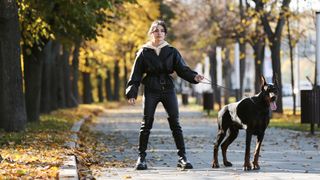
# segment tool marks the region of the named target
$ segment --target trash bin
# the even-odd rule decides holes
[[[320,122],[320,90],[318,89],[314,90],[301,90],[301,123],[308,123],[319,124]]]
[[[203,95],[203,108],[205,111],[206,109],[209,115],[210,110],[213,110],[213,103],[214,105],[213,98],[213,93],[209,92],[204,92]]]
[[[188,105],[188,94],[182,94],[182,104],[184,105]]]

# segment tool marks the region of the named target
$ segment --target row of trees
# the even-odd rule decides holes
[[[113,65],[115,77],[120,77],[119,66],[131,51],[132,58],[136,39],[145,39],[144,34],[140,29],[148,29],[144,25],[157,18],[158,6],[152,2],[125,0],[98,1],[94,0],[68,1],[58,0],[48,1],[26,0],[15,1],[1,0],[0,5],[0,101],[1,105],[0,116],[0,127],[8,131],[19,131],[24,129],[27,122],[38,121],[40,113],[48,113],[58,108],[75,107],[81,102],[86,103],[91,103],[93,99],[91,78],[97,79],[99,90],[100,101],[103,101],[102,88],[103,75],[106,79],[108,99],[119,99],[120,86],[118,80],[114,80],[114,92],[111,97],[110,64]],[[148,19],[142,25],[138,23],[142,12]],[[133,34],[139,38],[132,39]],[[130,10],[134,10],[135,14],[131,14]],[[96,46],[98,41],[101,46]],[[151,7],[143,7],[147,4]],[[79,94],[84,96],[80,99]],[[131,23],[131,28],[127,25]],[[126,41],[122,40],[126,36]]]
[[[180,14],[176,19],[173,24],[180,47],[187,47],[183,44],[192,45],[192,48],[186,48],[184,52],[190,59],[202,59],[204,52],[210,59],[211,66],[212,88],[214,89],[216,102],[220,104],[220,91],[216,85],[217,81],[216,66],[216,47],[222,47],[223,69],[223,76],[226,86],[230,87],[231,79],[231,67],[232,55],[231,53],[235,43],[239,43],[240,47],[240,92],[243,92],[243,83],[245,70],[246,50],[247,44],[251,45],[254,52],[255,70],[255,90],[257,93],[260,89],[260,77],[262,74],[262,67],[264,59],[264,52],[265,46],[269,46],[271,53],[273,76],[277,78],[279,89],[279,97],[277,102],[278,112],[283,112],[282,101],[281,53],[281,44],[283,44],[284,35],[288,35],[289,45],[291,52],[299,39],[303,34],[305,27],[300,27],[300,31],[289,26],[290,20],[294,21],[305,16],[304,11],[298,14],[288,7],[292,0],[240,0],[236,1],[212,0],[188,1],[178,5],[179,0],[167,2],[173,7],[173,11]],[[228,96],[229,92],[226,90],[224,94]],[[286,22],[288,31],[285,29]],[[228,97],[225,98],[227,104]]]

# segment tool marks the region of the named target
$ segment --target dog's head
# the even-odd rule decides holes
[[[267,83],[263,75],[261,78],[262,83],[261,84],[261,92],[263,96],[266,103],[270,106],[271,110],[276,110],[277,108],[276,102],[277,100],[277,81],[278,80],[274,79],[274,83]]]

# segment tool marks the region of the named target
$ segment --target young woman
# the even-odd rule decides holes
[[[135,169],[139,170],[143,170],[147,169],[146,158],[146,152],[150,131],[152,128],[155,110],[159,102],[162,103],[168,115],[168,121],[178,152],[179,157],[177,167],[180,167],[184,169],[193,169],[191,163],[187,161],[183,135],[181,127],[179,123],[179,113],[177,99],[174,87],[173,79],[170,75],[175,71],[180,77],[194,84],[198,83],[204,79],[204,77],[191,70],[186,64],[177,49],[173,47],[164,40],[167,34],[167,28],[164,21],[158,20],[153,22],[149,30],[150,41],[143,45],[141,49],[138,52],[133,66],[130,78],[127,84],[126,95],[129,104],[134,105],[136,100],[140,83],[143,83],[145,87],[143,99],[143,119],[141,124],[139,142],[139,157],[136,164]]]

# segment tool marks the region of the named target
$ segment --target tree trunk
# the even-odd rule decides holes
[[[74,107],[78,106],[79,102],[78,82],[79,76],[79,52],[81,43],[80,42],[76,42],[75,47],[73,52],[72,69],[72,107]]]
[[[119,60],[115,61],[114,72],[114,99],[115,101],[119,101],[120,99],[119,94],[120,86],[119,67],[119,61],[117,61]]]
[[[56,58],[55,55],[56,50],[59,46],[55,43],[51,41],[49,41],[45,47],[43,51],[43,62],[42,77],[41,82],[42,80],[41,87],[40,110],[41,113],[47,113],[52,112],[50,111],[54,109],[54,103],[53,92],[52,92],[54,88],[52,83],[53,79],[53,73],[57,73],[55,72],[51,72],[54,70],[53,65],[54,67],[54,62]]]
[[[50,78],[51,76],[51,86],[52,88],[50,89],[51,105],[51,111],[54,110],[58,109],[58,103],[59,89],[58,91],[59,85],[59,72],[58,67],[60,63],[60,50],[61,46],[59,42],[55,41],[54,42],[52,50],[52,60],[51,73]]]
[[[112,89],[111,84],[111,73],[109,69],[107,67],[106,72],[106,76],[105,85],[106,95],[107,101],[113,101]]]
[[[244,85],[244,80],[246,64],[246,44],[244,43],[239,43],[240,57],[240,87],[239,100],[242,99],[244,90],[243,83]]]
[[[69,59],[70,57],[70,49],[69,49],[65,47],[63,49],[62,61],[63,67],[63,77],[64,91],[65,101],[66,107],[72,107],[72,95],[71,88],[70,71]]]
[[[1,0],[0,3],[0,71],[0,127],[8,131],[20,131],[24,130],[26,125],[27,119],[25,105],[25,100],[23,95],[22,84],[22,75],[20,57],[20,34],[19,30],[18,9],[15,1]]]
[[[128,81],[127,76],[128,78],[128,72],[126,60],[125,55],[124,58],[124,79],[123,77],[124,84],[123,82],[124,86],[125,87],[126,87],[127,81]],[[126,92],[126,88],[123,88],[124,90],[124,91],[123,95],[127,94],[124,92]]]
[[[64,70],[65,66],[64,63],[65,59],[64,59],[66,55],[63,53],[65,52],[63,47],[62,47],[63,49],[62,54],[59,53],[56,63],[57,64],[56,68],[57,70],[56,75],[57,73],[57,102],[58,108],[64,108],[68,107],[66,105],[65,81],[64,80]],[[61,46],[60,49],[61,51]]]
[[[293,50],[294,46],[292,41],[291,34],[289,19],[288,17],[287,22],[288,38],[289,44],[290,60],[291,79],[292,92],[293,102],[293,115],[296,115],[296,94],[294,92],[295,83],[294,82],[294,77],[293,60],[294,60],[293,57]]]
[[[103,102],[104,101],[103,90],[103,80],[101,76],[102,75],[98,75],[97,78],[97,86],[98,94],[99,102]]]
[[[24,68],[25,91],[25,93],[26,109],[28,122],[39,121],[40,111],[40,105],[41,85],[43,60],[43,56],[44,52],[39,52],[38,48],[35,47],[31,49],[31,54],[28,54],[27,51],[28,47],[23,46]]]
[[[44,58],[43,59],[43,63],[41,83],[41,89],[40,108],[40,112],[43,113],[49,113],[51,109],[50,89],[50,77],[51,73],[49,73],[51,69],[50,66],[50,61],[52,54],[51,56],[52,41],[49,41],[43,50],[43,54]]]
[[[90,78],[90,73],[83,72],[82,74],[83,76],[83,103],[86,104],[91,104],[93,102],[92,93],[92,88]]]
[[[255,70],[255,94],[259,93],[261,90],[261,76],[263,75],[263,71],[264,55],[265,44],[264,43],[264,39],[259,39],[253,46],[254,52]]]
[[[265,43],[266,39],[264,34],[261,22],[258,21],[255,26],[256,26],[255,31],[255,35],[252,39],[251,43],[250,44],[252,47],[254,51],[255,72],[255,85],[254,83],[255,90],[255,94],[259,93],[261,90],[261,77],[263,74],[263,68],[265,52]]]
[[[217,80],[217,67],[216,50],[216,46],[212,46],[209,48],[211,48],[208,53],[209,60],[210,64],[210,73],[212,88],[214,92],[213,93],[213,102],[220,104],[221,100],[219,99],[221,98],[218,93]]]
[[[287,13],[289,5],[291,1],[292,0],[283,0],[282,3],[281,10],[277,19],[277,21],[274,32],[272,29],[269,22],[268,13],[263,12],[264,10],[264,6],[265,2],[261,0],[254,0],[256,4],[256,11],[261,14],[261,19],[265,33],[267,34],[270,45],[273,70],[273,79],[277,79],[278,83],[277,83],[279,91],[278,90],[278,94],[277,105],[278,107],[276,111],[281,113],[283,112],[282,99],[282,86],[281,65],[281,60],[280,56],[281,44],[281,40],[283,27],[285,23],[285,14]]]
[[[243,93],[243,89],[244,79],[246,63],[246,43],[245,41],[246,37],[245,27],[243,27],[243,29],[240,33],[240,38],[238,39],[240,55],[240,87],[239,99],[242,99]],[[240,14],[240,18],[241,24],[245,19],[244,10],[243,6],[243,2],[244,1],[240,0],[239,5]]]
[[[275,41],[270,47],[271,51],[272,62],[273,76],[274,80],[276,77],[277,81],[277,86],[279,90],[278,93],[277,104],[277,108],[276,112],[283,113],[282,96],[282,80],[281,71],[280,54],[280,38],[279,41]]]
[[[225,57],[225,59],[223,63],[223,75],[225,82],[225,87],[228,87],[228,89],[224,89],[224,104],[229,104],[230,90],[229,90],[231,86],[231,70],[232,66],[231,68],[230,57],[230,49],[228,48],[226,48]]]
[[[86,72],[84,72],[82,73],[83,77],[83,103],[86,104],[91,104],[93,102],[92,91],[91,81],[90,77],[90,73]],[[88,59],[86,59],[86,61],[85,65],[88,66]]]

